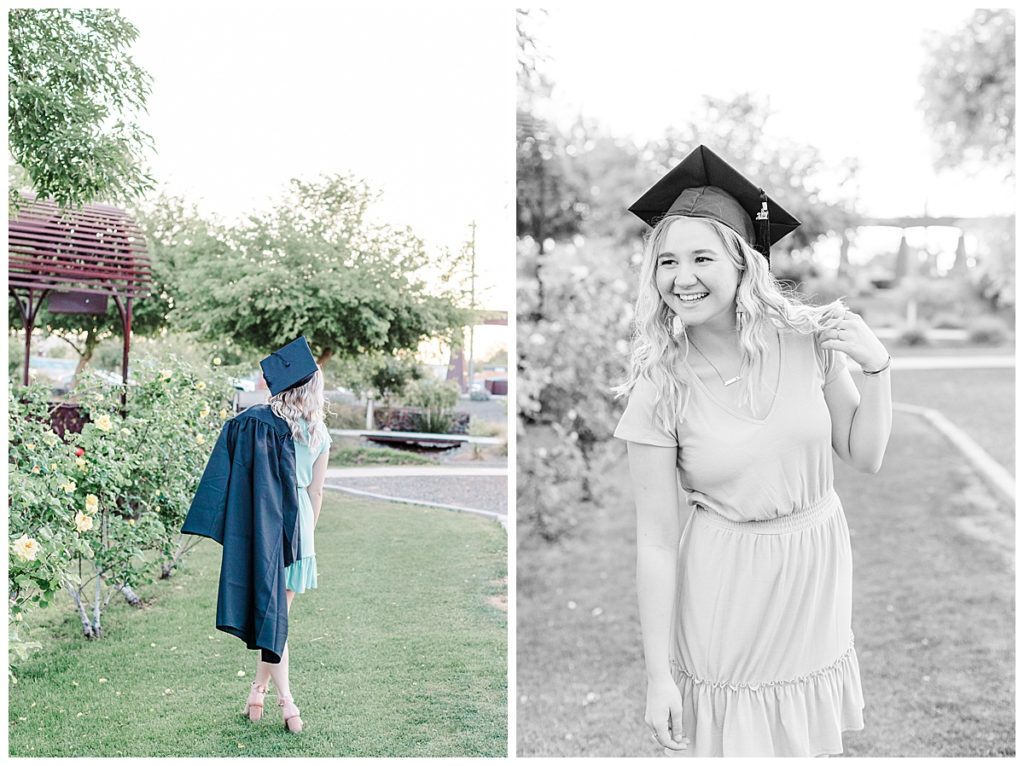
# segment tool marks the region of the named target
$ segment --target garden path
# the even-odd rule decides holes
[[[471,513],[495,519],[506,529],[508,520],[508,470],[506,466],[469,467],[459,465],[425,466],[376,466],[328,468],[326,488],[373,498]]]

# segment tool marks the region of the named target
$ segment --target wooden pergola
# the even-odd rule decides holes
[[[9,258],[8,277],[9,291],[17,302],[25,334],[24,384],[28,385],[32,334],[40,305],[49,297],[49,311],[56,313],[106,313],[108,299],[113,299],[122,319],[123,333],[122,378],[127,391],[133,301],[148,294],[151,281],[150,264],[144,238],[138,226],[125,211],[107,205],[89,204],[77,209],[61,209],[54,202],[25,195],[23,203],[9,220]]]

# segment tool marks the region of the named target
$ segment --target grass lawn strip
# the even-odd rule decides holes
[[[328,493],[317,535],[320,589],[296,597],[289,640],[292,691],[308,729],[298,736],[284,732],[273,692],[268,695],[265,719],[250,725],[240,714],[257,658],[238,639],[213,629],[221,546],[204,540],[187,560],[186,569],[171,580],[140,588],[148,606],[141,613],[113,600],[105,618],[107,637],[91,643],[81,638],[71,611],[51,609],[60,631],[44,637],[44,648],[17,669],[19,681],[9,693],[10,749],[11,756],[503,756],[506,751],[506,614],[487,603],[500,595],[506,570],[505,534],[496,523],[472,516],[370,502]]]
[[[850,523],[854,552],[854,622],[866,701],[866,730],[844,735],[847,755],[1012,755],[1014,751],[1013,556],[1012,515],[960,461],[945,439],[915,416],[897,413],[885,466],[878,476],[858,474],[837,461],[836,485]],[[543,547],[521,535],[518,557],[518,747],[521,755],[578,756],[658,755],[643,723],[643,662],[635,595],[634,516],[624,448],[595,488],[603,506],[581,509],[574,539]]]
[[[1014,369],[915,370],[896,370],[892,376],[893,398],[895,402],[936,409],[979,444],[989,455],[1013,475],[1015,456],[1014,431]]]

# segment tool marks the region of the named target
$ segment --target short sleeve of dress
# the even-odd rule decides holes
[[[655,412],[656,388],[651,381],[641,378],[634,387],[629,397],[627,406],[614,432],[614,437],[627,441],[657,446],[676,447],[678,443],[675,432],[667,429],[661,419]]]
[[[332,438],[325,423],[322,422],[317,425],[320,430],[322,439],[320,449],[315,459],[317,459],[324,454],[329,452],[332,442]]]
[[[845,354],[831,349],[825,349],[820,346],[821,340],[820,332],[813,335],[813,345],[817,363],[824,378],[823,387],[834,381],[845,369]]]

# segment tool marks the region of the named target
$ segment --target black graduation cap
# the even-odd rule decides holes
[[[769,260],[770,246],[797,228],[800,222],[742,174],[705,146],[701,144],[629,207],[629,211],[652,227],[667,214],[713,219],[730,227]]]
[[[311,378],[318,368],[305,337],[301,336],[260,361],[264,377],[272,396],[305,383]]]

